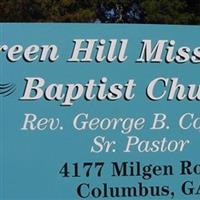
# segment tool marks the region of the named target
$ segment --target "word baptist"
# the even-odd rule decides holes
[[[88,101],[96,100],[101,101],[114,101],[122,99],[126,101],[130,101],[134,99],[135,95],[135,91],[136,83],[134,79],[130,79],[122,83],[111,83],[107,77],[103,77],[98,81],[91,79],[84,84],[80,83],[53,83],[49,84],[43,78],[39,77],[27,77],[25,79],[26,83],[24,89],[24,93],[20,100],[36,101],[42,98],[46,99],[48,101],[60,101],[60,105],[65,106],[72,106],[74,102],[79,100],[84,99]],[[200,85],[196,84],[184,84],[180,82],[178,78],[170,78],[158,77],[153,80],[147,85],[146,90],[146,94],[148,98],[152,101],[166,100],[169,101],[175,100],[180,101],[186,100],[189,101],[200,101]]]
[[[107,39],[109,40],[101,39],[73,39],[74,46],[70,53],[71,53],[69,58],[64,58],[68,62],[104,62],[111,63],[115,61],[120,62],[125,62],[128,57],[127,52],[128,43],[128,39]],[[144,63],[148,62],[155,63],[160,63],[164,61],[167,63],[173,63],[171,62],[182,63],[190,62],[193,63],[200,63],[200,47],[191,48],[187,46],[176,47],[176,40],[159,40],[156,42],[148,39],[144,39],[141,43],[141,48],[136,43],[136,49],[140,49],[140,53],[139,58],[135,59],[137,63]],[[40,62],[48,61],[53,62],[57,61],[59,57],[59,48],[54,44],[38,45],[34,44],[25,47],[21,45],[14,45],[9,47],[9,46],[5,44],[0,46],[0,54],[5,55],[8,61],[12,62],[16,62],[22,60],[29,62],[39,61]]]

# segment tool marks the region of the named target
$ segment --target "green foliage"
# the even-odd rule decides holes
[[[0,18],[0,22],[93,22],[97,17],[97,6],[103,2],[106,6],[120,4],[127,8],[131,3],[136,2],[138,3],[145,14],[144,21],[141,23],[178,24],[200,24],[200,0],[58,0],[0,0],[0,11],[1,9]]]
[[[143,9],[146,14],[146,19],[145,17],[146,23],[169,24],[189,24],[191,21],[194,14],[189,12],[188,5],[185,1],[181,0],[175,0],[171,1],[167,0],[144,0],[140,2]]]

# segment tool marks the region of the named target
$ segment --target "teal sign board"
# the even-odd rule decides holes
[[[195,26],[132,25],[59,24],[1,24],[0,33],[0,127],[0,200],[37,200],[52,199],[56,200],[99,199],[149,199],[173,199],[177,200],[190,199],[197,200],[200,196],[200,160],[199,156],[200,122],[199,102],[200,98],[200,50],[199,27]]]

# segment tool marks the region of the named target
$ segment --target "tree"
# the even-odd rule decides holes
[[[100,21],[108,23],[110,22],[115,23],[143,23],[176,24],[200,24],[200,0],[58,0],[0,0],[0,21],[5,22],[94,22],[98,18]]]
[[[167,0],[141,0],[141,5],[145,13],[145,22],[147,23],[160,24],[188,24],[190,23],[193,16],[193,14],[189,12],[188,11],[188,5],[186,1],[182,0],[175,0],[171,1]]]
[[[108,22],[117,23],[136,23],[143,22],[143,14],[142,10],[139,5],[139,2],[135,0],[127,0],[123,1],[111,1],[103,2],[103,1],[98,5],[97,10],[97,17],[103,22],[110,23]]]

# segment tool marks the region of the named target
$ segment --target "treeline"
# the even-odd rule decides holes
[[[135,23],[145,23],[168,24],[200,24],[200,0],[0,0],[0,21],[3,22],[95,22],[99,20],[99,22]]]

